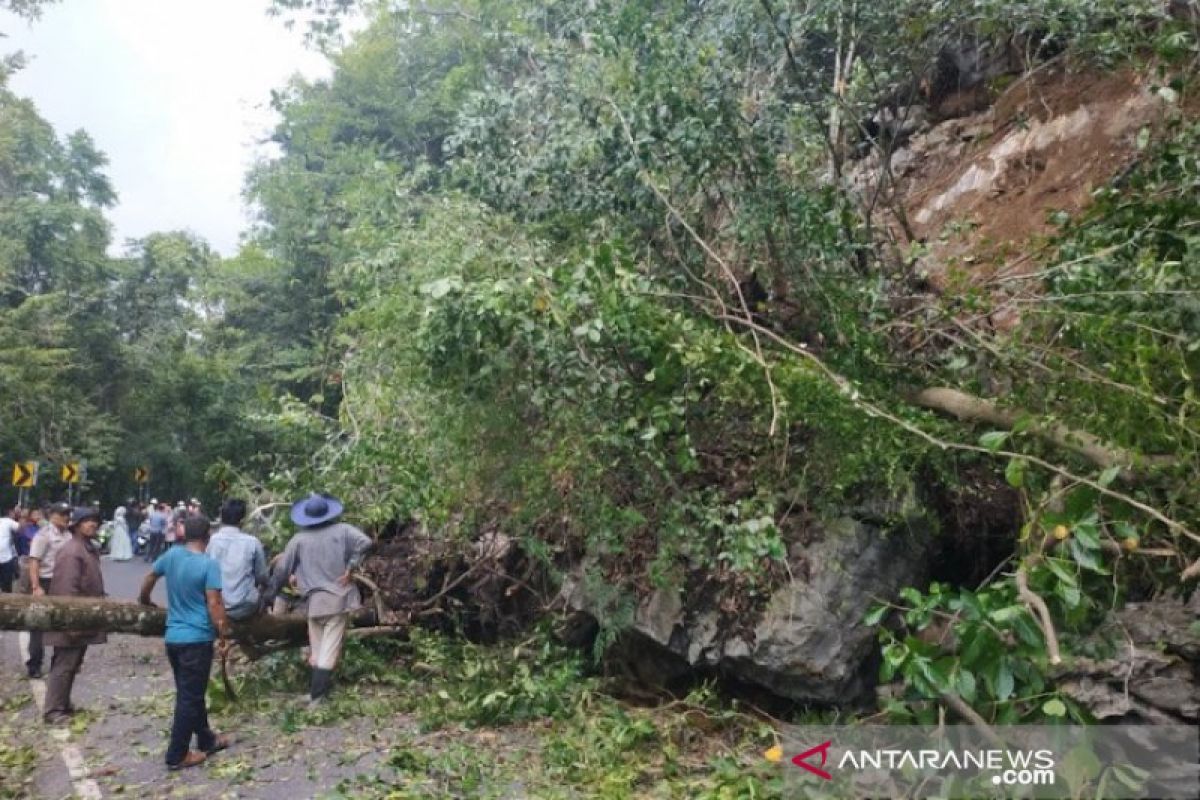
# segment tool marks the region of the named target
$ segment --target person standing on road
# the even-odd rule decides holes
[[[24,575],[31,544],[43,525],[42,513],[38,508],[27,509],[22,519],[15,544],[21,566],[20,573]],[[27,592],[28,588],[24,581],[22,582]]]
[[[333,497],[315,493],[294,503],[291,509],[291,518],[301,529],[288,544],[276,563],[271,576],[267,600],[269,604],[294,574],[300,595],[307,601],[311,675],[310,696],[314,703],[323,700],[331,691],[333,672],[339,660],[350,613],[361,606],[361,598],[351,576],[372,544],[372,540],[357,527],[337,521],[343,511],[343,505]]]
[[[165,548],[169,549],[175,545],[184,543],[184,535],[182,529],[182,525],[185,519],[190,516],[183,501],[180,501],[173,510],[168,512],[168,520],[164,535],[165,539]]]
[[[151,593],[159,578],[165,576],[167,581],[167,625],[164,640],[176,687],[176,699],[169,743],[165,757],[168,769],[177,770],[202,764],[211,754],[229,747],[230,737],[215,734],[209,726],[205,695],[214,655],[214,639],[218,639],[217,652],[220,656],[227,651],[230,623],[226,615],[221,594],[221,572],[218,563],[204,553],[209,537],[210,522],[206,517],[198,515],[184,520],[184,544],[167,550],[154,564],[152,572],[144,578],[139,597],[141,604],[152,606]],[[190,750],[193,735],[197,739],[198,750]]]
[[[120,506],[115,510],[112,522],[112,534],[109,545],[109,554],[113,561],[127,561],[133,558],[126,515],[127,511],[124,506]]]
[[[144,561],[150,562],[156,559],[162,551],[165,533],[168,521],[166,504],[151,500],[152,509],[148,517],[148,541],[145,548]]]
[[[7,515],[0,519],[0,592],[11,593],[13,589],[13,583],[17,576],[18,558],[17,541],[20,535],[20,520],[23,512],[19,506],[13,506]]]
[[[58,553],[72,539],[68,527],[71,511],[67,503],[58,503],[51,506],[48,512],[49,523],[41,529],[30,544],[30,552],[27,564],[27,572],[31,595],[36,598],[44,595],[53,577]],[[43,631],[29,631],[27,669],[29,678],[41,678],[44,659]]]
[[[28,579],[28,561],[31,543],[41,528],[43,520],[41,509],[34,508],[26,510],[21,519],[14,545],[17,555],[17,569],[18,577],[16,591],[22,594],[27,594],[30,590]],[[21,632],[18,639],[24,643],[21,647],[27,647],[28,639],[28,632]]]
[[[125,506],[127,510],[126,517],[126,523],[129,541],[131,550],[134,555],[138,555],[137,539],[137,535],[145,516],[143,512],[142,504],[135,498],[129,498]]]
[[[91,507],[79,507],[72,513],[70,524],[71,538],[58,552],[48,594],[55,597],[103,597],[105,593],[99,552],[95,539],[101,520],[99,511]],[[76,677],[82,665],[88,646],[106,643],[106,634],[102,632],[70,631],[48,631],[44,636],[45,644],[55,647],[47,680],[44,719],[47,724],[64,724],[76,712],[71,701],[71,691]]]
[[[246,504],[244,500],[233,498],[224,502],[219,512],[221,526],[208,543],[207,554],[218,562],[221,568],[224,601],[227,615],[234,620],[245,620],[260,612],[261,606],[260,586],[265,586],[269,577],[264,548],[257,538],[242,531],[240,527],[246,513]]]

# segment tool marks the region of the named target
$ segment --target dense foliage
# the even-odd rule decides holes
[[[909,591],[904,626],[885,631],[885,678],[903,674],[915,700],[954,691],[1003,720],[1066,713],[1043,703],[1045,632],[1018,598],[1017,574],[1048,601],[1063,630],[1082,629],[1126,593],[1173,586],[1198,552],[1196,373],[1200,350],[1196,258],[1200,135],[1185,111],[1197,49],[1194,19],[1173,19],[1161,3],[1068,0],[736,2],[561,0],[536,4],[469,0],[412,3],[276,0],[277,12],[316,11],[315,33],[336,64],[331,80],[293,83],[276,94],[278,156],[254,167],[246,188],[259,217],[240,254],[223,262],[182,234],[149,236],[125,259],[109,260],[102,210],[112,200],[100,156],[83,133],[59,140],[25,100],[0,94],[0,328],[22,348],[6,350],[0,394],[20,410],[0,434],[4,455],[84,453],[112,488],[134,464],[151,463],[172,490],[219,478],[272,499],[317,486],[342,494],[360,519],[375,526],[412,520],[468,542],[482,526],[503,528],[552,571],[588,554],[620,622],[638,591],[704,576],[745,612],[788,573],[787,554],[810,520],[871,504],[887,526],[917,510],[947,522],[948,488],[1016,504],[1025,527],[1011,531],[1013,560],[985,585]],[[879,107],[908,108],[940,90],[938,65],[963,41],[1008,49],[1015,61],[996,86],[1058,58],[1070,70],[1131,68],[1152,73],[1175,109],[1166,125],[1145,132],[1138,162],[1036,248],[1017,326],[1002,331],[971,325],[1014,301],[967,279],[961,291],[932,292],[888,171],[864,195],[848,176],[857,156],[896,147],[875,128]],[[1005,431],[944,418],[911,401],[931,385],[972,392],[1018,416]],[[1106,468],[1041,435],[1053,425],[1097,436],[1135,461]],[[953,618],[961,649],[950,654],[908,635],[942,614]],[[356,9],[365,25],[337,47],[339,15]],[[896,340],[894,322],[919,320],[922,348]],[[1100,594],[1092,579],[1115,573],[1117,593]]]
[[[1194,554],[1198,504],[1186,476],[1194,469],[1195,280],[1193,131],[1183,116],[1145,140],[1138,165],[1049,243],[1029,243],[1046,269],[1033,270],[1018,328],[1003,334],[956,325],[1002,311],[1010,299],[977,286],[939,297],[922,286],[919,245],[904,241],[905,215],[885,181],[867,204],[844,178],[880,103],[913,104],[942,76],[931,65],[959,40],[1007,42],[1021,72],[1069,51],[1073,70],[1153,67],[1176,99],[1191,88],[1180,78],[1196,55],[1195,29],[1154,4],[909,2],[868,8],[852,3],[577,3],[566,0],[532,8],[502,3],[368,4],[369,25],[339,52],[332,82],[295,88],[281,106],[283,158],[264,169],[340,224],[307,230],[312,265],[334,253],[327,286],[345,307],[336,326],[340,420],[321,424],[332,459],[291,470],[284,481],[332,481],[376,521],[414,517],[462,537],[497,521],[550,564],[568,563],[587,551],[609,585],[680,584],[698,569],[744,599],[770,588],[802,523],[869,500],[901,516],[918,504],[936,515],[941,486],[1019,499],[1026,527],[1011,532],[1015,565],[1065,629],[1084,628],[1119,597],[1095,594],[1089,576],[1117,571],[1132,592],[1174,583]],[[952,690],[1011,719],[1042,708],[1008,701],[1042,692],[1045,634],[1017,596],[1013,572],[1001,570],[981,593],[913,595],[913,603],[983,627],[950,662],[911,637],[888,646],[885,678],[902,671],[919,697]],[[1011,431],[951,423],[908,404],[910,393],[926,386],[951,386],[995,401],[1019,416]],[[1099,435],[1109,447],[1172,459],[1145,481],[1104,468],[1038,434],[1053,424]],[[916,317],[927,328],[924,351],[899,346],[891,322]],[[1043,559],[1044,536],[1060,529],[1070,541]],[[321,34],[335,32],[338,8],[325,3]],[[274,183],[255,195],[273,215],[291,207],[271,203]],[[1129,556],[1138,547],[1174,554],[1171,558]],[[612,598],[615,621],[630,598],[617,590]],[[299,191],[317,182],[333,195]]]

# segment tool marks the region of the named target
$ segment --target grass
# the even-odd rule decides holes
[[[781,796],[782,771],[761,756],[774,741],[773,728],[703,689],[678,702],[657,708],[635,707],[610,696],[579,655],[538,636],[515,646],[482,647],[418,631],[406,642],[353,643],[347,648],[337,688],[329,702],[311,709],[306,702],[307,671],[295,653],[283,653],[263,660],[237,678],[241,701],[230,705],[216,682],[209,690],[215,716],[264,718],[286,735],[308,727],[371,721],[387,751],[381,763],[363,764],[363,773],[341,781],[329,798],[395,799],[448,797],[626,798],[630,797],[732,800]]]
[[[29,703],[29,695],[6,698],[0,702],[0,711],[9,712],[5,724],[0,725],[0,799],[29,797],[32,777],[39,759],[38,750],[33,746],[18,743],[22,732],[17,713],[23,707]]]

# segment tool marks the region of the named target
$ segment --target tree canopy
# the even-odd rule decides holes
[[[686,585],[698,573],[731,608],[761,602],[789,571],[788,553],[811,519],[856,510],[897,529],[915,513],[951,532],[1007,525],[1009,570],[990,575],[979,607],[947,593],[914,594],[916,627],[937,611],[1013,607],[1032,592],[1046,598],[1059,625],[1084,627],[1115,572],[1129,597],[1179,585],[1200,572],[1196,373],[1200,363],[1197,269],[1200,129],[1188,106],[1197,51],[1196,21],[1153,2],[1002,0],[943,2],[613,0],[373,2],[274,0],[277,13],[307,12],[335,67],[329,80],[295,80],[275,93],[277,155],[254,166],[245,185],[256,218],[236,256],[222,260],[191,234],[158,232],[111,259],[104,211],[116,198],[96,147],[83,131],[60,138],[29,103],[0,85],[0,329],[13,345],[0,354],[0,395],[12,412],[0,434],[6,457],[87,458],[106,498],[122,496],[134,465],[149,465],[164,493],[215,491],[218,480],[272,498],[320,487],[346,497],[361,519],[380,528],[415,521],[464,544],[482,529],[502,529],[550,571],[587,556],[609,591],[614,621],[653,586]],[[957,219],[936,236],[918,236],[892,160],[910,132],[897,118],[987,98],[1055,68],[1069,76],[1098,71],[1148,73],[1167,111],[1139,135],[1135,155],[1080,207],[1054,215],[1052,232],[1021,242],[1017,277],[982,269],[978,253],[938,263],[937,246],[980,223]],[[929,697],[952,689],[965,661],[931,667],[930,654],[898,637],[886,662]],[[1053,634],[1047,619],[993,613],[1034,654]],[[987,686],[967,698],[1006,703],[1014,680],[996,639]],[[337,45],[338,21],[353,11],[365,24]],[[1047,541],[1069,539],[1062,552],[1046,558]],[[38,3],[5,3],[18,13],[36,14]]]

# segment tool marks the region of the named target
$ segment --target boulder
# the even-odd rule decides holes
[[[630,672],[641,680],[666,684],[690,672],[717,673],[753,684],[790,700],[836,705],[856,703],[868,697],[876,676],[876,627],[862,624],[863,617],[878,600],[894,600],[901,588],[924,583],[933,537],[927,523],[914,521],[891,531],[847,516],[821,525],[819,535],[808,545],[792,547],[791,578],[776,589],[755,620],[729,619],[707,592],[689,596],[678,588],[662,588],[641,599],[625,626],[618,652]],[[567,607],[603,621],[609,612],[580,570],[563,584],[563,598]]]
[[[1200,619],[1200,609],[1175,598],[1163,596],[1141,603],[1129,603],[1089,637],[1088,650],[1112,649],[1113,657],[1105,659],[1075,658],[1062,665],[1055,673],[1058,690],[1087,708],[1097,719],[1112,722],[1140,724],[1195,724],[1200,722]]]

